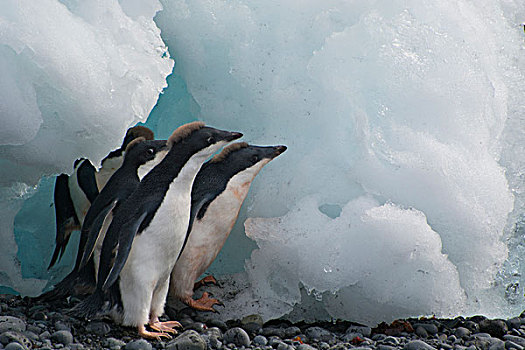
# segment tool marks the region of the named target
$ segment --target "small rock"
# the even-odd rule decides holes
[[[33,332],[29,331],[25,331],[27,332],[23,332],[24,335],[32,341],[37,341],[39,340],[39,336]]]
[[[103,336],[107,334],[111,331],[111,329],[110,325],[104,322],[96,321],[93,322],[91,322],[85,327],[86,331],[86,332],[93,333],[99,336]]]
[[[491,338],[491,335],[488,333],[477,333],[472,336],[475,338]]]
[[[495,338],[494,339],[495,341],[489,346],[488,350],[505,350],[505,342],[499,339]]]
[[[275,348],[279,345],[278,344],[282,343],[282,341],[279,337],[275,336],[271,336],[268,340],[268,346]]]
[[[512,349],[523,350],[524,348],[524,347],[509,340],[508,340],[506,341],[505,342],[505,348],[508,350]]]
[[[3,333],[7,331],[22,332],[26,331],[26,325],[24,321],[16,317],[10,316],[0,316],[0,333]]]
[[[323,341],[329,343],[335,341],[335,335],[323,328],[319,327],[308,327],[310,328],[306,329],[305,334],[308,339],[312,339]]]
[[[8,350],[27,350],[27,348],[20,344],[15,342],[11,342],[13,343],[10,343],[3,349]]]
[[[68,345],[68,348],[72,350],[82,350],[84,349],[84,345],[79,343],[73,343]]]
[[[502,337],[504,338],[502,339],[506,340],[511,341],[522,346],[525,346],[525,339],[517,336],[510,335],[506,335]]]
[[[51,337],[51,333],[50,332],[46,330],[47,331],[42,332],[39,336],[40,340],[49,339]]]
[[[149,342],[144,339],[139,339],[130,342],[125,345],[125,350],[152,350],[152,346]]]
[[[421,326],[417,326],[415,329],[415,334],[422,338],[427,338],[428,336],[428,334],[426,330]]]
[[[272,327],[262,328],[261,334],[267,337],[272,336],[276,336],[280,338],[285,338],[285,333],[284,329],[280,328]]]
[[[480,331],[480,325],[474,322],[469,320],[464,323],[464,327],[470,330],[472,333],[476,333]]]
[[[222,331],[219,328],[215,327],[210,327],[212,328],[208,328],[203,332],[207,335],[210,336],[214,336],[219,339],[222,339],[223,335]]]
[[[294,350],[294,347],[283,342],[282,342],[278,344],[277,349],[278,350]]]
[[[377,349],[380,350],[395,350],[396,348],[397,347],[381,344],[379,345],[378,345]]]
[[[371,333],[371,328],[366,326],[351,326],[347,328],[346,333],[359,333],[364,337],[370,337]]]
[[[205,340],[194,330],[188,330],[179,335],[178,337],[168,343],[166,347],[167,350],[206,350],[207,346]]]
[[[388,345],[397,346],[399,344],[399,340],[396,337],[392,336],[387,336],[389,337],[385,337],[382,341],[384,341],[382,342]]]
[[[472,332],[468,329],[464,327],[459,327],[455,329],[454,334],[457,338],[461,338],[465,339],[469,337],[471,333]]]
[[[315,350],[315,348],[307,344],[302,344],[298,346],[295,348],[298,350]]]
[[[26,336],[19,332],[11,331],[7,331],[0,334],[0,343],[4,345],[15,342],[20,344],[29,349],[29,348],[33,347],[31,342]]]
[[[446,350],[450,350],[453,349],[453,346],[446,343],[439,343],[439,347]]]
[[[60,321],[56,321],[58,322],[55,322],[55,330],[57,331],[64,330],[71,331],[71,330],[70,326],[69,326],[64,323]]]
[[[507,325],[509,329],[519,329],[521,325],[521,320],[519,317],[515,317],[506,321]]]
[[[479,324],[480,330],[480,332],[484,332],[488,333],[492,336],[500,338],[504,336],[507,332],[508,331],[508,327],[505,321],[503,320],[498,319],[494,320],[484,319],[486,320],[482,320]]]
[[[223,332],[228,329],[228,327],[225,322],[222,321],[217,319],[210,319],[212,320],[207,320],[206,323],[208,326],[215,327],[219,328]]]
[[[194,330],[199,333],[203,333],[207,328],[207,327],[204,323],[198,322],[194,322],[190,324],[187,326],[183,328],[186,330]]]
[[[252,323],[257,324],[259,327],[260,329],[263,325],[263,320],[261,316],[256,314],[255,314],[244,317],[241,321],[241,325],[244,325]]]
[[[126,344],[126,343],[118,339],[112,337],[108,337],[104,342],[104,346],[109,348],[112,350],[118,350],[125,346]]]
[[[450,335],[447,339],[447,341],[451,343],[455,343],[457,341],[457,337],[454,335]]]
[[[434,350],[436,349],[423,341],[419,340],[412,340],[405,345],[403,349],[406,350]]]
[[[42,321],[44,321],[48,319],[48,317],[46,313],[42,311],[37,311],[32,315],[32,319]]]
[[[331,347],[330,346],[328,343],[324,342],[320,342],[318,345],[320,350],[327,350]]]
[[[53,342],[65,345],[71,344],[73,341],[73,336],[70,331],[64,330],[54,332],[51,336],[51,339]]]
[[[250,339],[248,335],[244,329],[237,327],[228,330],[224,333],[223,340],[226,344],[232,343],[238,346],[249,346],[250,344]]]
[[[413,325],[414,328],[419,327],[420,327],[424,328],[427,333],[432,335],[437,334],[438,330],[438,328],[435,324],[431,323],[417,323]]]
[[[260,335],[258,335],[254,337],[253,340],[254,345],[259,346],[266,346],[268,342],[268,341],[265,336]]]
[[[290,327],[285,328],[284,332],[285,334],[285,338],[292,338],[296,336],[301,333],[300,327],[292,326]]]

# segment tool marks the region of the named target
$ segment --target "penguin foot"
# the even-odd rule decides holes
[[[162,337],[165,337],[166,339],[170,339],[172,338],[169,334],[161,332],[151,332],[146,330],[144,325],[142,325],[138,327],[138,332],[141,337],[149,339],[154,339],[161,340]]]
[[[208,276],[207,276],[202,279],[194,284],[194,290],[206,285],[213,284],[217,285],[218,283],[216,279],[211,275],[210,275]]]
[[[170,321],[162,322],[159,321],[151,323],[148,325],[153,329],[160,332],[164,332],[168,333],[177,334],[177,331],[172,328],[177,327],[181,327],[182,329],[182,325],[179,322],[175,321]]]
[[[212,298],[210,298],[208,293],[204,292],[201,298],[197,300],[192,299],[191,297],[187,300],[185,301],[187,305],[197,310],[204,311],[206,311],[219,312],[213,308],[213,305],[224,305],[223,303],[216,299]]]

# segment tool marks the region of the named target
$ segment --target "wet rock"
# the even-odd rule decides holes
[[[92,322],[90,322],[85,328],[86,332],[92,333],[97,335],[99,336],[103,336],[107,334],[111,331],[111,329],[110,325],[104,322],[96,321]]]
[[[54,332],[51,336],[51,339],[53,342],[65,345],[71,344],[73,341],[73,336],[70,331],[64,330]]]
[[[285,338],[285,333],[284,329],[275,327],[267,327],[262,329],[261,334],[267,337],[274,336],[276,336],[280,338]]]
[[[50,339],[49,338],[51,337],[51,333],[50,332],[46,330],[47,331],[42,332],[39,336],[40,340]]]
[[[455,329],[454,334],[457,338],[461,338],[464,339],[468,338],[471,334],[471,331],[468,329],[464,327],[459,327]]]
[[[399,343],[399,339],[393,336],[388,336],[382,340],[383,343],[388,345],[397,346]]]
[[[431,323],[417,323],[413,325],[414,328],[418,327],[422,327],[428,334],[433,334],[431,335],[437,334],[438,330],[438,328],[435,324]]]
[[[15,342],[11,342],[13,343],[10,343],[3,349],[8,350],[27,350],[27,348],[20,344]]]
[[[335,341],[335,335],[327,330],[323,328],[319,327],[308,327],[310,328],[306,329],[305,334],[308,339],[322,341],[329,343]]]
[[[0,333],[3,333],[7,331],[23,332],[26,331],[26,325],[24,321],[19,318],[11,316],[0,316]]]
[[[285,338],[292,338],[300,334],[301,333],[301,329],[300,328],[295,326],[284,328]]]
[[[84,345],[79,343],[72,343],[74,344],[69,344],[68,347],[70,350],[82,350],[84,349]]]
[[[230,343],[234,344],[238,346],[249,346],[250,344],[250,339],[248,335],[244,329],[237,327],[227,330],[224,334],[223,339],[224,343],[228,344]]]
[[[71,327],[68,325],[60,321],[56,321],[54,326],[56,331],[64,330],[71,331]]]
[[[256,346],[265,346],[269,343],[268,342],[267,338],[261,335],[258,335],[253,338],[253,344]]]
[[[435,350],[435,348],[428,344],[423,341],[419,340],[412,340],[405,345],[403,349],[406,350]]]
[[[505,340],[505,348],[508,350],[514,349],[519,350],[523,350],[524,348],[524,347],[511,341],[507,340],[506,342]]]
[[[166,347],[167,350],[206,350],[207,345],[204,339],[194,330],[189,330],[184,332],[176,338],[168,343]]]
[[[110,337],[106,339],[105,340],[103,344],[103,345],[111,350],[118,350],[125,346],[127,344],[123,341],[112,337]]]
[[[351,326],[347,328],[346,333],[359,333],[364,337],[370,337],[371,333],[371,328],[366,326]]]
[[[428,336],[428,334],[426,330],[422,326],[419,326],[415,327],[415,334],[420,337],[425,338],[429,337]]]
[[[315,350],[315,348],[307,344],[302,344],[298,346],[295,348],[298,350]]]
[[[517,336],[509,335],[505,335],[503,338],[504,340],[511,341],[515,343],[525,347],[525,338],[522,338]]]
[[[508,327],[505,321],[497,319],[498,320],[492,320],[486,319],[480,322],[479,321],[480,332],[484,332],[488,333],[492,336],[500,338],[504,336],[507,332],[508,331]]]
[[[139,339],[130,342],[125,345],[125,350],[152,350],[152,346],[149,342],[144,339]]]

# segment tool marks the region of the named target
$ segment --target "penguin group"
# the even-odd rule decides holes
[[[120,148],[107,155],[98,171],[86,158],[75,162],[74,173],[70,176],[63,174],[57,177],[55,185],[56,247],[51,259],[50,268],[59,261],[74,230],[80,230],[79,248],[73,270],[50,291],[38,297],[45,300],[81,295],[86,297],[71,310],[75,315],[90,318],[101,315],[109,315],[118,323],[136,328],[141,336],[147,338],[170,338],[180,324],[176,321],[161,322],[159,318],[164,312],[164,307],[168,294],[195,309],[205,311],[216,311],[212,306],[222,303],[205,292],[200,299],[193,299],[194,288],[205,283],[217,283],[212,276],[196,281],[212,263],[223,246],[237,219],[240,209],[254,178],[265,165],[285,151],[287,146],[255,146],[245,142],[229,143],[242,137],[242,133],[216,129],[201,122],[193,122],[178,127],[167,140],[154,140],[153,131],[141,126],[129,129]]]

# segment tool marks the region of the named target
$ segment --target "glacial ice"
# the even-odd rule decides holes
[[[39,177],[68,170],[72,161],[81,154],[97,161],[118,144],[125,128],[148,115],[172,67],[164,44],[176,62],[169,84],[146,122],[162,138],[180,123],[199,118],[214,126],[243,131],[246,140],[257,144],[286,144],[290,151],[266,167],[257,177],[235,229],[211,271],[239,293],[224,301],[223,318],[259,313],[266,319],[287,315],[294,320],[313,317],[344,318],[371,324],[406,316],[429,315],[445,316],[480,313],[501,317],[514,315],[524,308],[523,254],[525,146],[524,100],[525,68],[523,27],[525,4],[519,0],[438,2],[427,0],[408,1],[234,0],[161,0],[162,9],[157,1],[45,1],[35,5],[11,2],[0,23],[11,35],[0,34],[1,71],[8,77],[0,83],[2,114],[8,116],[0,148],[2,183],[2,238],[10,242],[0,250],[0,284],[31,295],[67,271],[68,261],[48,274],[41,272],[52,250],[53,229],[49,195],[52,181],[45,178],[32,198]],[[41,265],[25,270],[30,242],[40,244]],[[19,211],[14,226],[22,268],[14,260],[13,216]],[[49,18],[59,19],[64,25],[48,26]],[[57,38],[72,45],[66,49],[57,44]],[[58,141],[57,152],[49,152],[49,145]],[[41,218],[24,218],[30,213],[40,213]],[[52,221],[45,230],[37,223]],[[38,36],[29,30],[42,26]],[[210,288],[218,296],[222,290]]]

